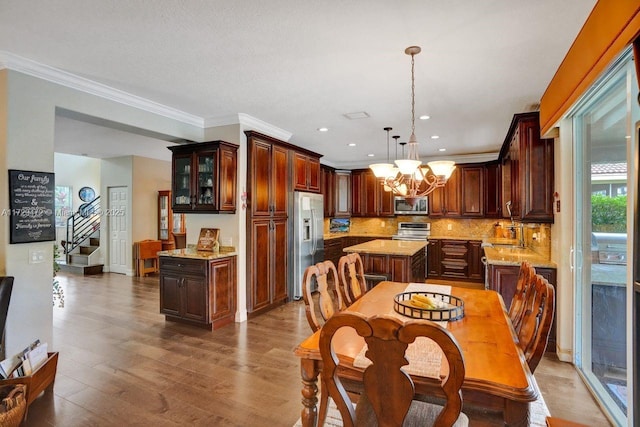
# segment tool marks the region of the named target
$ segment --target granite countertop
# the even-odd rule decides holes
[[[427,241],[408,241],[396,240],[378,239],[345,248],[342,251],[349,253],[354,252],[372,254],[382,254],[393,255],[412,256],[417,252],[424,249],[427,245]]]
[[[218,259],[225,258],[238,255],[234,247],[221,247],[218,253],[203,251],[198,251],[193,248],[179,249],[163,251],[158,252],[158,256],[164,256],[182,258],[213,260]]]
[[[547,268],[557,268],[556,263],[528,248],[496,247],[486,246],[484,249],[485,256],[488,264],[499,265],[519,265],[524,261],[530,262],[534,267]]]

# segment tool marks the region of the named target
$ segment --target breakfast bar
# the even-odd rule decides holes
[[[349,253],[359,253],[363,261],[365,273],[370,274],[377,274],[384,275],[392,281],[403,282],[421,282],[425,280],[426,262],[426,251],[427,241],[416,241],[394,240],[377,239],[360,244],[344,248],[343,251]]]

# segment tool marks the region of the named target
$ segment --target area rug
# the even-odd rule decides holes
[[[536,401],[531,403],[530,410],[530,426],[535,427],[546,427],[546,417],[550,415],[549,411],[542,395]],[[327,427],[342,427],[343,425],[341,415],[332,399],[330,397],[326,421],[324,425]],[[302,425],[300,418],[294,425],[294,427],[301,427]]]

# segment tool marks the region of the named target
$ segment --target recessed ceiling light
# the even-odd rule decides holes
[[[438,139],[441,138],[437,135],[433,135],[432,134],[431,139]]]
[[[423,115],[418,118],[421,120],[426,120],[430,119],[430,116],[428,115]]]
[[[348,145],[349,147],[353,147],[356,146],[356,143],[349,143]]]
[[[344,114],[345,117],[352,120],[354,119],[358,119],[369,118],[370,116],[369,114],[363,111],[359,112],[355,112],[349,113]]]
[[[446,150],[446,148],[439,148],[438,151],[441,152],[445,152]]]
[[[628,139],[632,138],[628,135],[624,137],[626,138],[624,139]]]
[[[374,154],[369,154],[366,156],[370,157],[374,157]]]
[[[326,127],[321,127],[317,129],[318,131],[323,132],[327,132],[329,129]]]

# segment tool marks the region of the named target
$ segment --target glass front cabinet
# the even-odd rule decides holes
[[[175,245],[173,233],[186,233],[184,214],[174,213],[171,207],[171,191],[167,190],[158,192],[158,238],[162,243],[162,250],[171,250],[175,249]]]
[[[222,213],[235,213],[236,205],[237,157],[237,146],[223,141],[206,142],[168,147],[173,151],[172,172],[172,182],[173,192],[172,207],[175,212],[187,213],[191,212]]]

